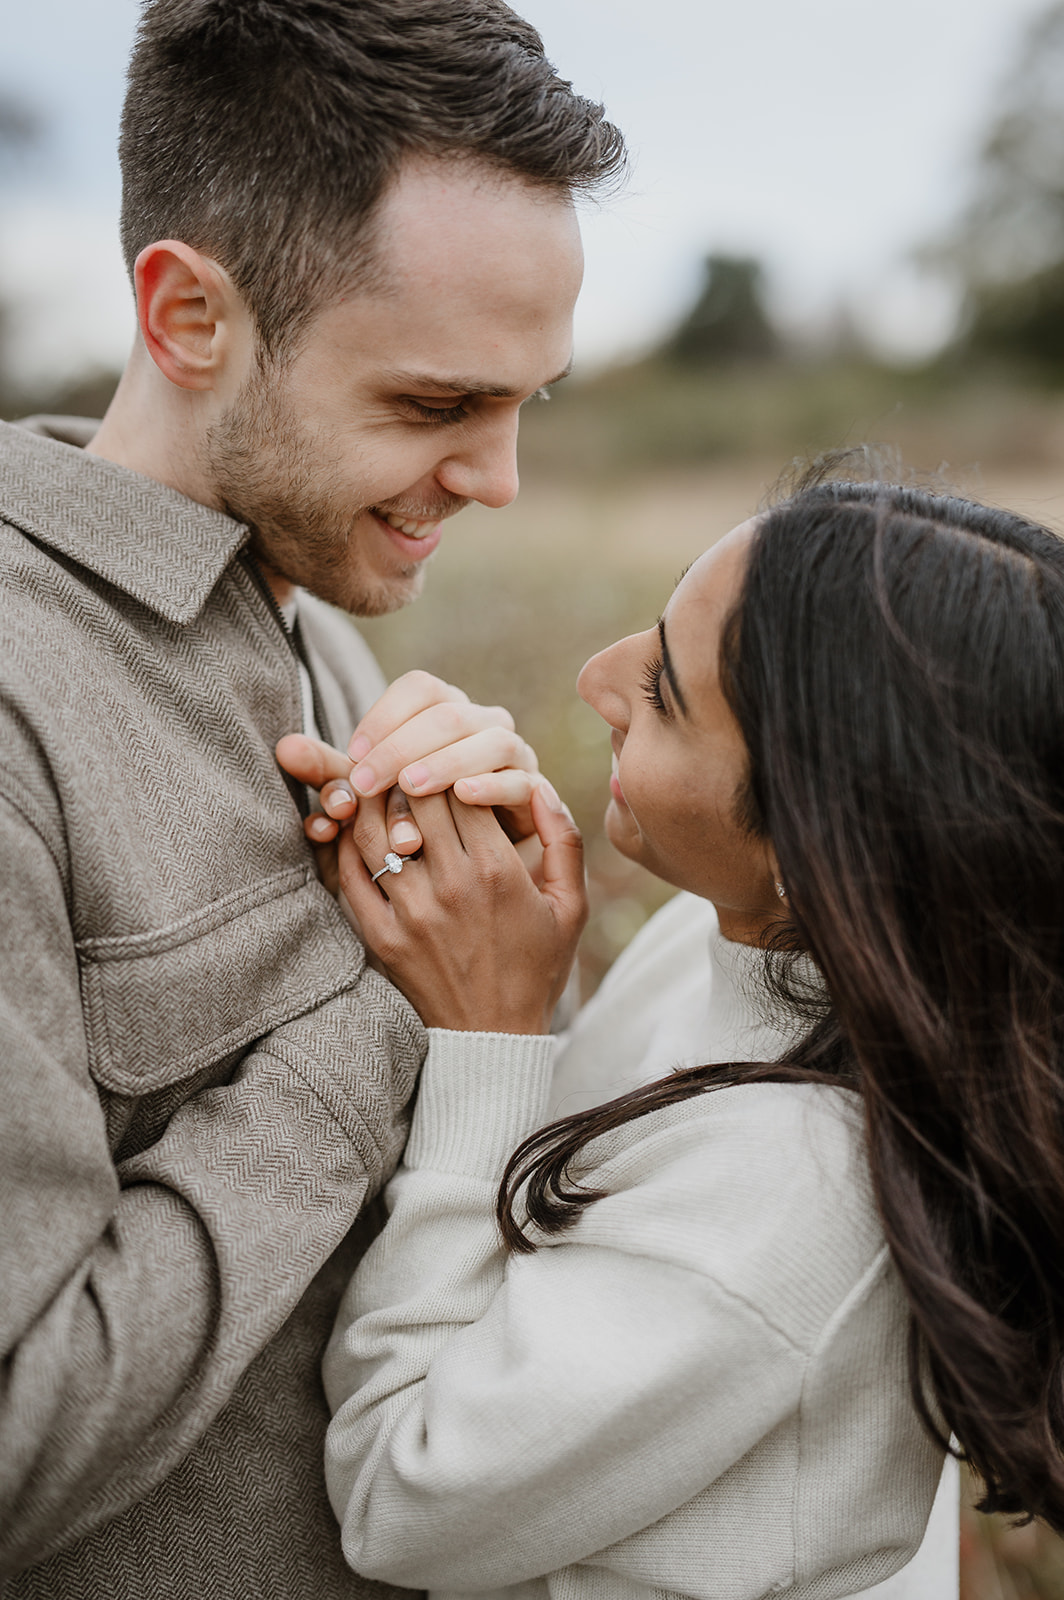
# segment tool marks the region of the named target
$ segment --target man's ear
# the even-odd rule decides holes
[[[238,295],[223,267],[180,241],[168,240],[153,243],[140,252],[134,267],[139,325],[144,343],[154,363],[168,380],[183,389],[206,390],[217,387],[220,372],[231,352],[239,323],[247,319]]]

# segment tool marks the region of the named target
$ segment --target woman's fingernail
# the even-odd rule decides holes
[[[481,785],[477,781],[469,779],[462,780],[464,791],[470,796],[474,798],[481,792]]]
[[[400,776],[404,782],[404,786],[411,789],[416,789],[424,786],[431,776],[430,770],[424,764],[416,764],[403,770]]]
[[[421,835],[412,821],[398,820],[392,824],[389,831],[392,845],[403,845],[421,842]]]
[[[354,804],[356,798],[348,783],[344,781],[337,781],[330,787],[328,798],[330,803]]]
[[[325,817],[315,817],[308,820],[308,830],[316,837],[322,838],[331,837],[335,824]]]
[[[358,735],[351,740],[348,749],[348,756],[355,763],[361,762],[371,749],[370,741],[363,735]]]
[[[569,815],[568,808],[560,798],[553,786],[546,779],[541,779],[538,787],[550,810],[560,814]]]
[[[377,776],[369,766],[361,765],[356,767],[349,777],[352,785],[360,794],[368,795],[377,784]]]

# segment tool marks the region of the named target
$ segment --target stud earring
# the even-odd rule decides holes
[[[787,899],[787,891],[782,881],[776,880],[775,885],[776,892],[780,899]]]

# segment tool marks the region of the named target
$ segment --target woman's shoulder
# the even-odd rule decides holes
[[[613,964],[603,980],[598,993],[606,997],[616,990],[626,988],[645,969],[673,972],[677,961],[706,963],[708,942],[718,931],[717,913],[711,902],[687,892],[679,892],[670,899],[645,922]]]
[[[796,1343],[812,1344],[830,1314],[864,1276],[885,1265],[885,1247],[868,1171],[860,1101],[854,1092],[820,1085],[765,1083],[716,1090],[649,1113],[594,1141],[578,1174],[580,1183],[607,1191],[605,1198],[586,1208],[569,1238],[628,1252],[654,1255],[704,1275],[787,1330]]]

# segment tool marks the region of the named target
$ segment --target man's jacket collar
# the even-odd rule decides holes
[[[203,505],[154,480],[78,448],[87,442],[97,425],[78,418],[35,417],[17,426],[0,423],[0,517],[40,542],[69,557],[172,622],[187,625],[199,614],[222,572],[247,537],[247,528],[224,514]]]

